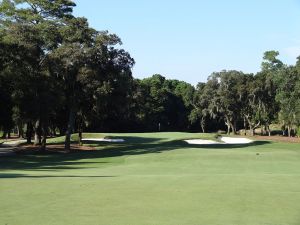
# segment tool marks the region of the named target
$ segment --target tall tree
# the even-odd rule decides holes
[[[30,68],[27,75],[32,79],[30,83],[32,82],[31,88],[34,96],[38,98],[34,105],[36,118],[34,118],[36,137],[40,137],[41,130],[43,134],[42,149],[45,149],[46,142],[47,112],[45,109],[45,104],[47,101],[46,96],[49,96],[44,87],[47,85],[49,74],[47,62],[49,54],[59,45],[60,36],[58,32],[59,28],[63,25],[66,20],[72,18],[72,8],[76,5],[72,1],[66,0],[47,1],[47,0],[5,0],[0,3],[1,22],[1,26],[5,32],[5,40],[9,42],[26,48],[30,54],[31,58],[27,62]],[[36,138],[35,142],[39,142],[40,138]]]
[[[256,133],[254,132],[261,124],[261,111],[262,107],[261,102],[262,94],[260,87],[259,81],[252,75],[247,75],[249,76],[245,76],[245,82],[240,87],[239,93],[241,100],[241,112],[244,119],[244,125],[245,133],[248,128],[249,128],[250,132],[251,137],[252,136]]]
[[[283,64],[277,57],[279,56],[279,52],[275,51],[268,51],[264,53],[262,65],[262,71],[257,74],[256,77],[259,82],[257,83],[259,88],[262,93],[260,96],[260,116],[262,129],[262,133],[268,132],[269,137],[271,134],[270,125],[276,118],[279,107],[275,100],[276,92],[277,87],[275,81],[276,74],[283,68]]]
[[[221,114],[224,119],[225,123],[227,127],[227,132],[228,134],[232,131],[235,135],[237,131],[237,123],[240,117],[241,113],[240,100],[238,90],[239,83],[242,77],[243,77],[243,73],[238,71],[222,71],[218,73],[213,73],[209,79],[215,79],[218,83],[218,87],[217,92],[213,99],[211,103],[217,112]]]
[[[69,116],[65,142],[65,149],[70,151],[70,138],[73,133],[77,114],[83,119],[84,114],[88,111],[85,103],[86,99],[81,96],[84,92],[94,98],[94,105],[96,110],[99,111],[99,101],[101,94],[108,96],[115,89],[126,88],[126,84],[118,88],[115,86],[121,84],[122,77],[131,77],[131,71],[134,61],[126,51],[114,48],[115,45],[121,44],[121,40],[115,35],[108,34],[107,32],[99,32],[91,28],[85,18],[71,18],[68,22],[60,31],[62,35],[62,42],[60,46],[52,52],[51,56],[52,68],[52,73],[60,78],[66,94],[67,104],[69,111]],[[104,109],[104,101],[102,107]]]
[[[288,136],[291,137],[291,130],[300,124],[300,88],[299,90],[300,84],[300,76],[298,72],[296,67],[292,66],[282,68],[280,73],[277,73],[276,79],[277,87],[276,99],[280,107],[279,118],[282,123],[284,128],[286,127],[288,131]]]
[[[211,98],[212,93],[211,92],[209,93],[207,87],[205,83],[198,83],[196,89],[193,99],[193,109],[190,114],[189,117],[189,121],[190,119],[191,123],[195,123],[196,121],[200,121],[200,125],[203,133],[207,132],[206,131],[206,122],[208,118],[210,115],[209,106]]]

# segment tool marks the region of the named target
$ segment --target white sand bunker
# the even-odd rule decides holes
[[[87,141],[102,142],[115,142],[113,143],[125,142],[125,140],[123,139],[115,139],[99,138],[85,138],[87,139],[82,139],[82,141]]]
[[[193,139],[195,140],[185,140],[185,142],[187,142],[189,144],[197,144],[201,145],[201,144],[205,145],[210,144],[220,144],[220,143],[215,141],[209,140],[197,139]]]
[[[225,137],[221,137],[220,140],[226,144],[248,144],[253,142],[253,140],[246,138],[239,138]]]
[[[225,137],[221,137],[219,140],[221,141],[219,142],[211,140],[198,139],[188,140],[184,140],[189,144],[205,145],[216,144],[248,144],[253,142],[253,140],[246,138],[239,138]]]

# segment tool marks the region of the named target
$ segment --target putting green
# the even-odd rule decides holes
[[[202,224],[225,225],[295,225],[300,224],[300,150],[299,144],[259,142],[243,145],[190,145],[180,140],[198,138],[214,140],[214,135],[207,134],[168,133],[150,133],[146,134],[117,134],[85,135],[89,137],[106,136],[126,139],[126,143],[88,143],[96,146],[100,151],[68,154],[32,155],[0,158],[0,225],[60,225],[64,224],[81,225],[91,224],[100,225],[197,225]]]

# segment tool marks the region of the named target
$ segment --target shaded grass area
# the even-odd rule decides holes
[[[49,138],[47,140],[47,144],[63,144],[65,140],[65,136],[59,136],[61,137]],[[83,138],[103,138],[108,136],[106,134],[94,133],[84,133],[83,136]],[[71,142],[75,143],[78,142],[79,138],[78,139],[78,134],[72,134],[71,137]]]
[[[61,137],[49,138],[47,140],[47,144],[63,144],[65,140],[65,136],[59,136]],[[84,133],[83,136],[83,138],[103,138],[107,135],[102,134],[88,133]],[[71,137],[71,142],[76,143],[74,142],[78,142],[78,134],[72,134]]]
[[[2,139],[3,133],[4,132],[0,131],[0,146],[4,141],[5,143],[5,139]]]
[[[89,142],[84,144],[96,146],[97,151],[80,152],[69,154],[50,154],[46,155],[30,154],[0,158],[0,199],[1,205],[0,224],[42,224],[51,225],[70,224],[74,225],[93,224],[149,225],[160,224],[168,225],[175,224],[191,225],[204,224],[247,224],[251,225],[262,224],[300,224],[300,218],[300,155],[299,144],[277,143],[260,141],[245,145],[189,145],[181,140],[198,138],[209,139],[215,136],[210,134],[168,133],[146,133],[144,134],[86,134],[100,138],[106,136],[125,139],[126,143],[105,143]],[[51,143],[59,143],[59,138]]]

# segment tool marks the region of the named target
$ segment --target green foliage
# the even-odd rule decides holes
[[[269,51],[265,52],[263,57],[264,61],[262,63],[262,70],[265,71],[269,71],[276,72],[276,70],[280,69],[283,65],[283,63],[278,59],[276,58],[279,56],[279,52],[277,51]]]
[[[227,126],[227,133],[230,133],[230,128],[235,134],[237,129],[237,122],[241,113],[241,107],[239,107],[241,104],[241,96],[239,92],[239,87],[240,87],[245,76],[242,72],[236,71],[224,71],[226,70],[220,72],[212,74],[209,78],[211,80],[213,91],[211,96],[207,98],[206,102],[209,102],[209,105],[203,108],[210,109],[210,114],[214,116],[221,116],[221,117]]]
[[[276,99],[280,105],[279,118],[283,126],[287,126],[290,136],[290,130],[291,128],[300,124],[300,106],[299,108],[300,100],[300,76],[295,66],[291,66],[289,67],[284,67],[278,74],[276,78],[277,86],[278,86],[277,90]]]
[[[136,94],[134,98],[134,107],[133,111],[136,111],[137,121],[139,121],[139,126],[144,127],[144,130],[153,131],[157,131],[160,129],[166,131],[181,130],[185,130],[189,127],[188,116],[192,108],[192,98],[194,91],[194,87],[184,82],[176,80],[169,80],[158,74],[156,74],[149,78],[144,79],[140,81],[136,79],[136,85],[135,90]]]

